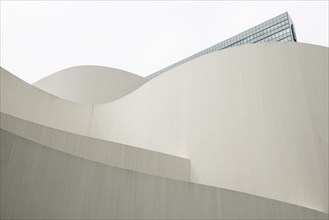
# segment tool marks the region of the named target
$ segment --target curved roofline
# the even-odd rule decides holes
[[[40,81],[46,78],[54,75],[55,74],[63,71],[66,70],[79,67],[95,67],[104,68],[122,71],[123,72],[136,76],[137,77],[144,78],[146,77],[141,76],[131,72],[117,68],[107,66],[97,65],[76,65],[78,66],[73,66],[61,69],[46,76],[30,84],[33,84],[31,85],[35,84]]]

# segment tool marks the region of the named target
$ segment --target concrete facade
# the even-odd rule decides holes
[[[129,219],[133,218],[142,219],[226,219],[230,218],[239,219],[243,218],[256,219],[326,219],[329,215],[317,211],[273,200],[238,192],[148,175],[123,169],[113,167],[77,157],[33,142],[8,132],[1,129],[1,218],[10,219],[104,219]]]
[[[190,169],[190,164],[188,159],[186,159],[170,155],[125,145],[113,142],[92,138],[58,130],[30,122],[2,113],[0,113],[1,117],[1,129],[5,130],[26,139],[45,146],[79,157],[87,159],[108,165],[152,175],[170,178],[185,181],[189,181]]]
[[[131,216],[170,218],[294,218],[328,218],[328,150],[328,48],[305,44],[284,42],[247,45],[210,53],[176,67],[148,82],[125,87],[132,89],[125,95],[109,102],[98,104],[95,99],[83,100],[70,100],[71,91],[67,89],[52,95],[17,78],[1,68],[1,124],[2,134],[6,142],[1,142],[1,149],[5,147],[4,152],[23,152],[24,147],[34,149],[47,149],[54,158],[66,158],[64,163],[72,164],[74,159],[100,164],[103,168],[91,165],[95,176],[107,169],[124,176],[133,173],[141,178],[143,183],[150,186],[147,196],[141,200],[143,205],[130,212]],[[100,207],[110,205],[114,218],[128,218],[119,207],[135,207],[134,200],[115,203],[95,189],[93,184],[115,183],[120,185],[127,181],[110,174],[105,182],[88,180],[81,190],[91,192],[86,197],[85,206],[90,198],[98,198]],[[23,215],[19,208],[13,208],[18,197],[11,193],[28,186],[16,184],[9,186],[10,179],[22,173],[9,171],[15,167],[4,165],[5,179],[1,179],[1,189],[6,192],[6,197],[1,196],[1,207],[7,216]],[[88,213],[81,204],[61,217],[73,216],[87,218],[98,217],[95,210]],[[44,213],[39,210],[31,211],[32,216],[52,217],[58,208],[51,209],[48,203]],[[164,177],[168,181],[178,181],[168,194],[162,191]],[[58,77],[54,75],[44,81],[44,85],[58,84],[57,78],[65,81],[66,73]],[[11,157],[11,153],[1,153],[1,164],[9,164],[9,160],[19,161],[19,157]],[[218,190],[233,193],[234,197],[210,196]],[[49,187],[41,175],[32,176],[29,181],[41,181],[40,186]],[[128,157],[110,159],[111,149],[116,149],[115,155],[126,155],[132,152]],[[84,73],[73,79],[68,76],[68,87],[73,82],[79,84],[80,77],[84,78]],[[61,185],[55,185],[61,193],[72,190]],[[154,195],[164,198],[161,205],[154,201]],[[38,204],[37,198],[27,198],[28,204]],[[115,194],[122,199],[130,198],[132,194]],[[262,206],[262,202],[275,201],[276,205]],[[184,204],[163,210],[178,201]],[[155,203],[149,212],[144,210],[149,203]],[[201,192],[190,192],[194,186],[200,187]],[[109,213],[99,210],[101,216],[112,217]],[[56,162],[47,166],[43,172],[48,168],[53,171]],[[205,199],[204,205],[197,202],[199,197]],[[147,181],[159,182],[159,186],[153,185]],[[67,184],[74,184],[76,180],[71,179]],[[217,208],[224,205],[229,211]],[[81,79],[83,86],[89,80]],[[83,174],[84,178],[90,178],[90,174]],[[187,191],[186,197],[178,196]],[[95,90],[94,94],[106,94]],[[46,201],[43,193],[41,201]],[[57,197],[60,202],[65,197]],[[230,203],[229,198],[237,198]],[[109,76],[114,80],[121,78]],[[83,98],[82,94],[74,98]],[[16,147],[15,142],[22,142]],[[95,89],[94,85],[86,85]],[[29,205],[34,209],[38,206]]]

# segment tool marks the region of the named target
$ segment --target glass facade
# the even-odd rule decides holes
[[[216,51],[245,44],[249,44],[261,42],[282,41],[292,41],[297,42],[296,34],[294,29],[294,25],[290,17],[287,12],[275,17],[252,28],[230,38],[224,41],[210,47],[197,53],[178,62],[173,64],[150,75],[145,78],[152,79],[165,72],[182,64],[200,56]]]

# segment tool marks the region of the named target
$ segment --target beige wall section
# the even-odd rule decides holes
[[[189,158],[191,162],[191,181],[204,184],[250,193],[328,212],[328,48],[298,43],[265,43],[237,47],[205,55],[171,70],[150,81],[142,87],[124,98],[107,104],[94,106],[91,135],[175,155]]]
[[[84,159],[49,148],[0,129],[1,171],[1,185],[0,219],[7,219],[328,219],[328,214],[302,207],[244,193],[149,175],[109,166]]]
[[[47,93],[27,83],[11,74],[5,69],[1,68],[1,107],[1,112],[20,118],[54,128],[83,135],[89,135],[90,120],[93,107],[92,105],[84,105],[71,102]]]
[[[32,141],[36,143],[80,157],[101,163],[113,166],[143,173],[153,175],[186,181],[189,181],[190,170],[189,169],[190,164],[188,159],[178,157],[139,148],[129,146],[113,142],[96,139],[54,129],[24,120],[2,113],[0,113],[1,119],[1,128],[14,134]]]
[[[122,97],[133,91],[145,83],[147,79],[131,73],[121,70],[107,67],[97,66],[77,66],[59,71],[36,82],[33,85],[53,95],[78,103],[93,104],[109,102]]]
[[[265,43],[237,47],[205,55],[169,71],[150,81],[126,96],[110,103],[92,106],[75,104],[52,96],[23,82],[1,70],[1,112],[61,130],[103,139],[191,159],[191,181],[195,182],[249,193],[328,212],[328,48],[298,43]]]

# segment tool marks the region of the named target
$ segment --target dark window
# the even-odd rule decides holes
[[[291,28],[294,42],[297,42],[297,38],[295,32],[294,26],[292,23]]]

